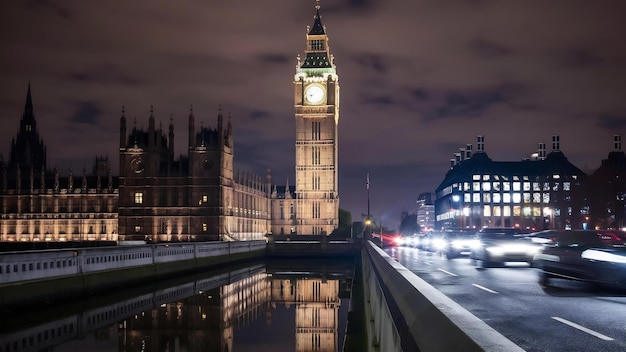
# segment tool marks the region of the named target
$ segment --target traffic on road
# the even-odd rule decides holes
[[[626,351],[626,235],[620,231],[544,231],[530,234],[508,229],[489,229],[468,235],[432,233],[396,241],[399,245],[383,248],[391,257],[527,351]]]

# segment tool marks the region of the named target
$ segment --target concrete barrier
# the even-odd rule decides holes
[[[363,268],[365,297],[370,306],[365,310],[368,321],[368,337],[370,341],[370,350],[390,352],[395,351],[422,351],[461,351],[468,352],[479,351],[502,352],[525,351],[502,335],[390,257],[370,241],[363,248]]]

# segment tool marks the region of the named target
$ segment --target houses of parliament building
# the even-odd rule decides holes
[[[229,116],[226,121],[220,108],[215,129],[197,125],[192,107],[188,115],[187,154],[175,157],[173,120],[166,131],[155,123],[154,109],[150,108],[147,131],[128,122],[123,108],[120,119],[119,150],[119,175],[113,174],[107,157],[96,157],[92,170],[61,170],[48,168],[47,148],[37,127],[30,84],[27,91],[25,106],[17,134],[12,140],[8,157],[0,166],[0,242],[125,241],[129,240],[166,241],[228,241],[262,239],[269,234],[329,235],[338,226],[337,127],[339,116],[339,82],[333,58],[329,50],[328,39],[317,5],[313,26],[308,28],[304,60],[299,59],[294,78],[294,101],[296,128],[295,185],[273,185],[269,169],[264,177],[236,171],[234,167],[234,144],[233,127]]]

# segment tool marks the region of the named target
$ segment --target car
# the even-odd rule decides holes
[[[552,234],[553,240],[540,251],[535,257],[535,265],[541,269],[539,282],[544,286],[548,286],[553,278],[582,281],[601,286],[611,286],[621,288],[626,288],[626,232],[607,230],[575,230],[573,231],[557,231]]]
[[[415,234],[407,236],[402,236],[399,240],[400,245],[403,246],[416,248],[419,244],[420,238],[419,234]]]
[[[475,248],[479,243],[475,236],[476,230],[468,229],[451,229],[438,233],[432,240],[432,246],[436,252],[437,251],[445,255],[449,259],[455,258],[461,256],[469,256],[473,248]]]
[[[529,234],[517,228],[484,228],[476,233],[475,238],[477,242],[470,253],[470,257],[476,262],[480,262],[481,267],[485,268],[503,265],[507,262],[524,262],[533,265],[535,256],[542,248],[544,244],[533,242]]]

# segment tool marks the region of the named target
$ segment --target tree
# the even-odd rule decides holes
[[[419,232],[420,231],[420,227],[417,223],[417,215],[415,214],[409,214],[403,218],[399,227],[399,231],[402,236],[409,236]]]
[[[338,218],[339,222],[338,227],[330,235],[334,237],[345,238],[349,238],[351,235],[352,218],[350,212],[346,210],[339,208]]]

